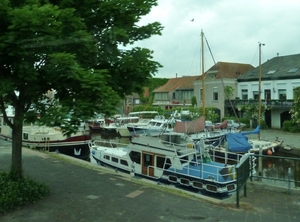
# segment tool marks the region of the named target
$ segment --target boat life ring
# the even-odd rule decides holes
[[[234,167],[233,166],[229,168],[228,169],[228,173],[229,177],[233,180],[236,179],[236,172],[234,171]]]
[[[187,144],[187,148],[193,148],[193,144],[189,143]]]

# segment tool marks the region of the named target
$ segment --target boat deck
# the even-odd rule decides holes
[[[181,170],[173,168],[169,168],[169,170],[167,171],[175,172],[178,174],[187,175],[191,177],[200,178],[198,177],[208,180],[214,181],[220,183],[227,183],[235,180],[235,172],[233,172],[233,166],[228,166],[228,167],[224,164],[223,163],[215,162],[211,162],[205,163],[197,162],[185,165]]]

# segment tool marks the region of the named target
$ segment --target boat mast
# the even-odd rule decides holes
[[[204,72],[204,42],[203,38],[204,40],[204,34],[202,29],[201,31],[201,52],[202,66],[201,64],[202,72],[202,115],[204,116],[206,115],[205,106],[205,92],[204,77],[205,79]]]
[[[260,122],[261,116],[261,78],[262,74],[261,63],[261,46],[264,46],[265,44],[259,42],[259,87],[258,92],[259,90],[258,95],[258,125],[260,125],[261,121]],[[260,132],[258,135],[258,136],[260,140]]]

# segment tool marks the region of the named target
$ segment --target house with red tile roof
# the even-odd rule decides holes
[[[220,117],[219,121],[224,117],[226,112],[227,113],[231,111],[232,107],[227,107],[225,111],[225,100],[227,100],[226,95],[224,90],[227,85],[233,88],[233,95],[229,98],[232,100],[236,98],[238,94],[237,89],[237,78],[250,70],[254,69],[253,65],[238,63],[218,62],[204,73],[205,77],[204,79],[205,101],[205,107],[215,107],[217,112]],[[202,75],[200,78],[194,81],[194,94],[197,100],[198,107],[202,107],[203,102],[202,97]]]
[[[153,101],[153,105],[157,106],[161,106],[161,107],[166,109],[170,109],[176,106],[191,106],[191,100],[194,95],[194,81],[198,80],[201,76],[181,76],[183,77],[170,78],[166,84],[157,88],[153,91],[154,97]]]
[[[235,99],[237,96],[237,77],[255,68],[249,64],[218,62],[204,73],[205,107],[215,107],[217,112],[219,113],[220,119],[225,116],[225,108],[224,108],[226,97],[224,91],[224,87],[229,86],[233,88],[233,94],[230,99]],[[157,88],[153,91],[154,96],[153,105],[160,106],[166,109],[170,109],[177,106],[191,106],[191,100],[194,95],[196,98],[198,107],[203,107],[202,92],[202,75],[197,76],[185,76],[172,78],[164,85]]]

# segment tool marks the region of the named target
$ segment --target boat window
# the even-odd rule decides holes
[[[118,163],[118,158],[112,157],[112,161]]]
[[[188,159],[188,156],[183,156],[185,157],[181,157],[180,160],[180,161],[182,164],[187,163]]]
[[[164,169],[169,169],[171,165],[171,162],[169,158],[167,158],[165,162]]]
[[[161,168],[163,168],[165,160],[165,158],[160,156],[157,156],[156,159],[156,167]]]
[[[136,163],[139,164],[141,163],[141,153],[140,152],[132,151],[131,151],[129,155],[131,160]]]
[[[152,161],[153,155],[148,154],[144,154],[144,166],[146,166],[146,167],[150,165],[151,167],[152,165]]]
[[[122,160],[121,158],[120,163],[123,165],[128,166],[128,164],[126,160]]]
[[[110,160],[110,156],[104,155],[104,159],[109,160]]]
[[[24,140],[28,140],[28,133],[23,133],[23,138]]]

